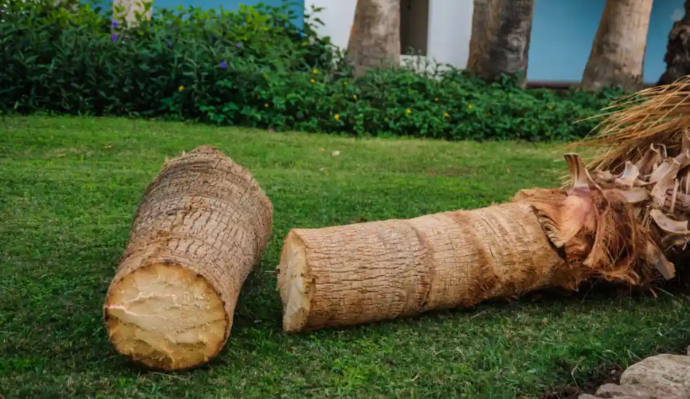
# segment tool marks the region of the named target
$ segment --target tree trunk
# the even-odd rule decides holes
[[[516,295],[550,285],[555,272],[566,265],[546,236],[533,209],[525,203],[509,203],[477,210],[440,213],[407,220],[391,220],[317,229],[297,229],[290,232],[285,241],[280,260],[278,285],[284,309],[283,327],[286,332],[297,332],[325,327],[353,325],[414,315],[434,309],[468,307],[486,299]]]
[[[137,14],[141,14],[143,19],[150,19],[152,14],[153,2],[152,0],[113,0],[113,20],[114,20],[120,23],[126,22],[130,26],[135,26],[137,23]]]
[[[658,244],[668,247],[669,241],[648,228],[644,213],[651,209],[648,200],[652,195],[663,203],[670,173],[661,183],[650,183],[644,188],[631,186],[638,176],[628,170],[616,179],[622,183],[600,182],[610,188],[603,189],[591,177],[577,154],[565,154],[573,186],[560,190],[537,189],[522,190],[508,203],[471,211],[456,211],[423,216],[406,220],[392,220],[318,229],[297,229],[290,231],[285,240],[280,258],[278,286],[283,306],[283,329],[290,333],[335,326],[353,325],[415,315],[435,309],[469,307],[488,299],[517,296],[537,289],[558,288],[576,291],[582,282],[602,278],[628,287],[643,286],[656,279],[658,272],[666,279],[674,278],[675,270]],[[649,217],[668,231],[679,227],[665,220],[661,210],[653,209]],[[667,164],[660,171],[667,170],[673,162],[664,160]]]
[[[617,86],[625,90],[633,91],[641,89],[643,81],[643,68],[649,24],[652,6],[652,0],[607,0],[593,44],[589,59],[583,75],[582,86],[587,89],[594,90]]]
[[[529,48],[534,10],[534,0],[474,0],[472,31],[467,69],[476,73],[484,80],[493,81],[502,74],[519,77],[518,83],[524,87],[526,82]]]
[[[679,21],[675,22],[669,34],[668,39],[667,51],[664,58],[667,68],[661,77],[658,83],[660,85],[670,84],[679,79],[690,74],[690,0],[686,0],[684,4],[685,12],[685,16]]]
[[[400,36],[400,0],[357,0],[355,15],[348,44],[348,56],[354,67],[356,76],[361,76],[369,69],[383,67],[399,66],[401,49]]]
[[[169,370],[191,368],[207,361],[219,353],[230,334],[235,306],[242,284],[262,255],[271,233],[272,205],[250,173],[220,152],[208,146],[202,146],[165,164],[157,178],[148,186],[131,226],[129,243],[108,291],[104,307],[104,316],[109,338],[117,351],[148,367]]]

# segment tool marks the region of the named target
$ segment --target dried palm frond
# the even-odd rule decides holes
[[[660,245],[671,247],[685,244],[690,238],[686,233],[688,226],[656,212],[668,206],[665,188],[676,175],[678,162],[673,158],[674,166],[662,168],[668,171],[655,183],[648,183],[648,174],[640,178],[639,168],[629,163],[620,176],[607,172],[606,179],[592,177],[579,156],[575,154],[565,154],[571,183],[568,189],[548,189],[538,188],[519,191],[512,201],[528,202],[533,207],[545,233],[555,247],[560,248],[569,267],[555,276],[554,282],[563,288],[575,290],[582,281],[600,278],[628,286],[646,287],[659,278],[669,279],[675,276],[675,267],[666,257]],[[677,240],[663,240],[672,234]],[[647,216],[651,211],[652,224]]]
[[[587,180],[590,188],[596,187],[597,195],[592,196],[597,211],[596,234],[593,243],[584,246],[589,266],[598,274],[608,279],[630,285],[640,285],[655,279],[649,270],[655,269],[665,280],[675,276],[675,267],[667,259],[690,258],[690,251],[686,251],[690,236],[688,225],[690,218],[690,75],[672,84],[643,90],[622,98],[603,110],[603,120],[596,126],[597,133],[580,142],[566,146],[598,150],[588,163],[577,167],[587,172],[570,173],[563,189],[583,185],[583,179]],[[581,162],[578,157],[568,161],[570,170],[573,162]]]
[[[592,170],[610,169],[619,172],[626,162],[639,163],[651,145],[659,145],[665,147],[666,155],[660,154],[664,158],[668,156],[677,156],[685,149],[690,148],[690,139],[688,135],[690,131],[690,75],[671,84],[649,88],[621,98],[602,110],[603,119],[595,128],[596,134],[567,147],[587,147],[602,150],[586,166]]]

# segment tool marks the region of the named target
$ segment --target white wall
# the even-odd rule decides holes
[[[467,62],[471,29],[473,5],[473,0],[430,0],[427,57],[442,63],[448,63],[459,68],[464,68]],[[312,5],[325,8],[316,15],[324,22],[325,26],[317,26],[320,36],[330,36],[333,43],[346,50],[354,17],[355,9],[357,0],[305,0],[305,12],[310,13]]]
[[[316,23],[320,36],[331,36],[331,42],[343,49],[347,48],[350,32],[353,22],[357,0],[305,0],[305,13],[311,14],[312,6],[325,8],[315,15],[326,25],[324,27]]]
[[[438,62],[450,64],[458,68],[465,68],[467,63],[472,24],[473,0],[430,0],[428,57],[434,59]]]

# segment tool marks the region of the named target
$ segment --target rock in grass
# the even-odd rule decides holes
[[[622,374],[620,384],[606,384],[597,389],[596,396],[590,395],[581,395],[578,399],[600,399],[607,398],[626,399],[630,398],[649,399],[685,399],[690,398],[690,356],[685,356],[669,354],[662,354],[655,356],[649,357],[631,366]]]
[[[230,334],[235,306],[242,284],[265,250],[272,228],[272,204],[248,171],[214,148],[203,146],[166,163],[157,177],[147,188],[131,225],[129,242],[107,294],[104,307],[105,322],[110,340],[118,352],[150,368],[169,370],[190,368],[206,362],[219,353]]]

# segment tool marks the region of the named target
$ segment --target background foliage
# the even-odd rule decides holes
[[[459,70],[438,64],[414,65],[374,71],[355,81],[346,58],[325,38],[319,37],[313,27],[320,22],[314,13],[299,28],[287,3],[280,7],[262,5],[234,10],[156,9],[153,18],[131,28],[113,21],[111,13],[95,3],[67,1],[55,6],[43,0],[32,2],[11,2],[5,5],[0,33],[0,112],[26,114],[38,112],[124,116],[196,121],[216,124],[361,135],[434,137],[454,140],[479,139],[568,140],[586,135],[597,121],[572,123],[595,114],[620,92],[610,91],[597,93],[571,92],[559,93],[544,89],[518,89],[510,79],[488,84]]]

